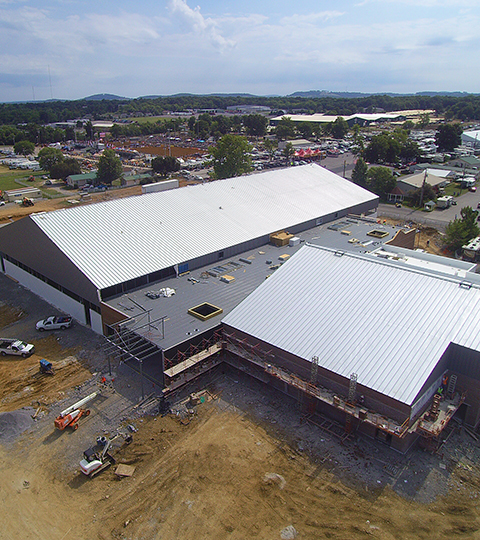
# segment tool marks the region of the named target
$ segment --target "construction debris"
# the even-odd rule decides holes
[[[133,476],[136,467],[134,466],[123,464],[119,464],[115,470],[115,474],[120,477],[129,477]]]

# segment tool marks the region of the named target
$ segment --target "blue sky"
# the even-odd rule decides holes
[[[315,90],[377,92],[459,91],[480,93],[480,0],[388,0],[330,1],[236,0],[159,0],[99,0],[95,2],[78,0],[0,0],[0,101],[59,99],[78,99],[95,93],[110,93],[128,97],[180,93],[244,92],[260,95],[274,94],[285,95],[297,91]]]

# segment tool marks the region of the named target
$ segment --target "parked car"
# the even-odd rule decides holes
[[[21,356],[25,358],[31,355],[35,350],[34,344],[29,344],[15,338],[0,338],[0,354],[3,356],[10,355]]]
[[[47,318],[36,323],[36,328],[38,331],[53,330],[64,330],[71,327],[73,324],[73,320],[71,316],[63,316],[59,317],[51,316]]]

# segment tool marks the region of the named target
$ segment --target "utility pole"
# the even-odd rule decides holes
[[[427,177],[427,170],[425,170],[424,177],[422,184],[419,204],[420,208],[422,208],[423,204],[424,190]]]

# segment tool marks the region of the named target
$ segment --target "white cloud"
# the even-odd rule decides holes
[[[281,25],[314,25],[334,19],[338,18],[346,14],[345,12],[335,11],[325,11],[321,12],[306,14],[298,14],[290,15],[281,19],[280,22]]]
[[[235,42],[231,40],[224,38],[218,30],[216,22],[210,18],[206,18],[201,14],[199,5],[193,9],[188,6],[185,0],[170,0],[169,5],[171,11],[174,15],[178,15],[187,26],[191,30],[195,33],[202,36],[206,36],[213,45],[223,51],[235,46]]]
[[[31,98],[33,84],[37,99],[49,98],[48,69],[50,65],[55,97],[73,98],[99,92],[109,92],[133,97],[147,94],[185,92],[220,92],[285,93],[305,89],[378,91],[450,90],[452,88],[475,92],[480,84],[480,75],[472,68],[480,52],[480,40],[475,29],[480,25],[479,15],[471,10],[463,15],[461,10],[430,12],[403,8],[400,0],[394,16],[393,9],[379,10],[376,3],[359,10],[341,1],[334,5],[339,9],[315,11],[311,4],[305,6],[304,15],[295,12],[255,13],[202,13],[200,7],[190,8],[186,0],[165,0],[166,11],[159,13],[158,4],[123,4],[108,14],[108,0],[98,8],[68,10],[61,10],[63,2],[40,8],[29,7],[20,2],[8,4],[0,0],[0,63],[3,75],[0,79],[0,101],[6,99],[7,85],[23,86],[25,98]],[[44,87],[44,96],[36,85]]]

